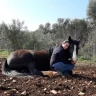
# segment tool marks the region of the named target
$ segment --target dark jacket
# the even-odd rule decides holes
[[[58,62],[62,62],[66,64],[72,63],[68,60],[70,57],[69,51],[64,49],[60,44],[59,46],[54,49],[50,60],[50,65],[51,65]]]

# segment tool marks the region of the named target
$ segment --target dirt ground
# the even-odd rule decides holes
[[[61,76],[43,77],[36,77],[38,76],[30,77],[25,77],[21,78],[13,77],[9,77],[2,75],[1,71],[1,67],[3,59],[2,61],[0,58],[0,96],[96,96],[96,68],[94,65],[93,67],[89,66],[85,65],[87,66],[76,66],[76,67],[73,71],[73,72],[75,75],[75,76],[69,79],[70,78],[66,78]]]

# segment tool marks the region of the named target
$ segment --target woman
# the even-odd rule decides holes
[[[75,62],[71,62],[71,60],[69,60],[70,56],[68,49],[70,44],[69,45],[69,41],[65,40],[67,41],[65,41],[60,45],[55,48],[53,52],[50,60],[50,64],[52,69],[59,72],[60,74],[66,76],[71,75],[73,74],[69,74],[73,71],[71,70],[74,69],[75,65],[74,66]]]

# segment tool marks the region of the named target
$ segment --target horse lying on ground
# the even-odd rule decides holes
[[[9,76],[20,76],[35,75],[42,75],[42,76],[46,75],[50,75],[50,73],[51,72],[51,74],[52,74],[56,73],[54,71],[49,71],[50,70],[51,70],[50,65],[50,60],[52,53],[53,49],[51,50],[43,50],[39,51],[31,50],[20,49],[20,50],[15,51],[11,53],[5,61],[2,66],[2,74]],[[79,40],[75,40],[70,37],[68,39],[70,44],[69,48],[69,52],[72,60],[74,61],[74,60],[76,61],[78,56],[79,42],[80,42]]]

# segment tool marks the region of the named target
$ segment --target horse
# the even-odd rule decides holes
[[[30,76],[37,75],[43,76],[47,74],[48,75],[50,75],[50,71],[52,75],[53,74],[55,73],[51,70],[50,65],[50,60],[52,53],[54,49],[55,48],[52,48],[48,50],[39,50],[41,51],[31,50],[21,49],[11,52],[5,61],[4,63],[3,61],[2,68],[2,74],[6,75],[7,76],[25,76],[32,75]],[[70,44],[69,49],[69,51],[72,61],[77,61],[78,57],[78,53],[79,45],[80,40],[76,40],[72,38],[69,36],[68,40]]]

